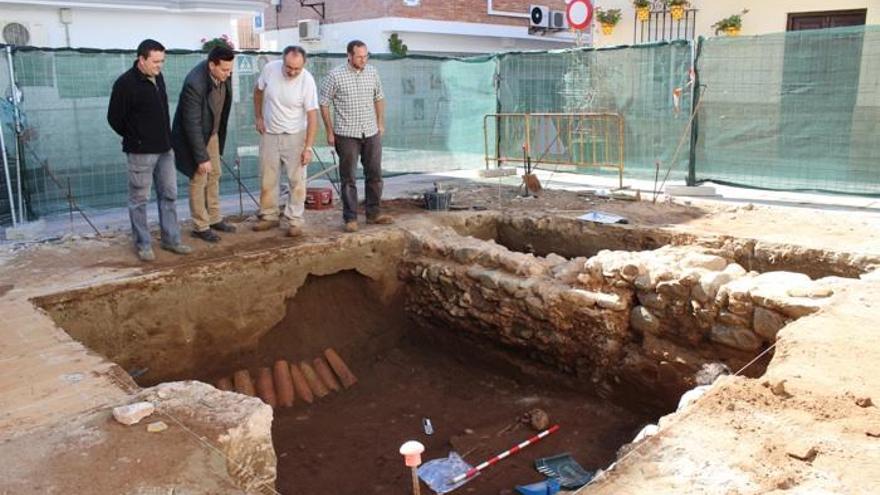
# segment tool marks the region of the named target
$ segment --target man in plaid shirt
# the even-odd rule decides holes
[[[381,170],[381,137],[384,132],[384,117],[385,103],[381,82],[374,66],[367,64],[368,52],[366,44],[355,39],[347,44],[347,63],[331,70],[324,79],[321,86],[319,103],[329,145],[334,146],[340,158],[340,173],[342,184],[343,218],[346,232],[354,232],[358,230],[357,213],[357,189],[355,181],[355,170],[359,156],[364,170],[366,197],[366,219],[368,224],[389,224],[393,222],[391,216],[380,213],[380,202],[383,184]],[[329,108],[332,103],[333,115],[332,121]]]

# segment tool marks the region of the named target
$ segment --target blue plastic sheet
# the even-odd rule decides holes
[[[455,484],[451,483],[452,478],[468,471],[472,466],[465,462],[456,452],[452,451],[447,458],[434,459],[423,464],[418,468],[418,474],[421,480],[427,484],[432,490],[439,494],[447,493],[462,486],[473,478],[467,479]]]

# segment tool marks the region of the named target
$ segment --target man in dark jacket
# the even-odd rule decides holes
[[[194,226],[193,235],[208,242],[218,242],[221,238],[213,231],[234,232],[236,228],[224,221],[220,212],[219,193],[219,182],[221,174],[221,156],[224,148],[232,97],[231,77],[235,52],[225,47],[216,47],[208,54],[208,59],[197,64],[186,77],[179,99],[172,129],[172,145],[174,149],[177,169],[190,178],[190,208]]]
[[[113,130],[123,138],[123,150],[127,155],[129,183],[129,212],[137,255],[143,261],[153,261],[155,256],[152,250],[146,210],[152,179],[156,185],[162,249],[183,255],[191,253],[191,247],[181,244],[176,208],[177,186],[171,142],[167,96],[164,80],[161,71],[165,58],[165,48],[156,40],[146,39],[137,48],[137,58],[132,67],[115,81],[110,98],[107,119]]]

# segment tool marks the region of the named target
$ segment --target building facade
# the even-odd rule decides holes
[[[212,38],[225,34],[237,41],[236,22],[237,18],[251,18],[268,4],[268,0],[112,0],[83,0],[65,1],[43,0],[0,1],[0,26],[3,43],[58,48],[64,47],[114,49],[134,49],[143,38],[155,38],[169,48],[201,49],[201,38]]]
[[[690,0],[685,16],[680,20],[673,20],[664,6],[664,1],[651,1],[651,14],[647,20],[638,20],[632,0],[594,0],[595,6],[606,10],[620,9],[622,13],[620,22],[609,35],[596,28],[595,46],[626,45],[670,39],[690,39],[700,36],[716,36],[716,29],[713,25],[724,18],[747,11],[742,17],[742,28],[739,35],[754,35],[781,32],[789,30],[818,28],[862,24],[877,24],[880,20],[880,0]]]
[[[409,54],[473,54],[520,50],[542,50],[572,47],[574,36],[568,29],[530,30],[529,13],[531,5],[540,4],[557,11],[565,11],[565,0],[400,0],[327,1],[271,0],[271,4],[263,14],[263,49],[278,50],[289,44],[300,44],[313,52],[342,53],[348,40],[359,39],[367,43],[372,53],[389,53],[389,37],[395,33],[407,45]],[[310,20],[318,23],[319,29],[310,33],[304,28],[300,37],[299,21]]]

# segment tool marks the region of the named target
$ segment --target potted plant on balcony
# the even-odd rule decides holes
[[[743,9],[741,13],[729,16],[720,20],[711,26],[715,29],[715,35],[722,31],[729,36],[738,36],[742,28],[742,16],[748,13],[748,9]]]
[[[603,35],[611,35],[615,26],[619,23],[621,16],[621,9],[611,9],[607,10],[600,8],[596,8],[596,17],[601,26]]]
[[[650,16],[650,0],[634,0],[633,3],[636,11],[637,19],[642,22],[644,22],[648,20]]]
[[[203,38],[200,40],[202,44],[202,51],[209,51],[216,46],[226,47],[230,49],[234,49],[234,45],[231,38],[228,35],[224,34],[218,37],[207,39],[209,38]]]
[[[670,13],[673,20],[679,20],[683,18],[685,14],[685,10],[690,4],[688,0],[667,0]]]
[[[398,33],[392,33],[388,40],[389,46],[389,50],[394,56],[399,57],[405,57],[408,51],[408,47],[399,37]]]

